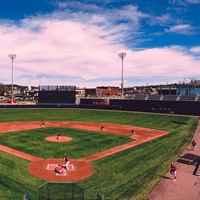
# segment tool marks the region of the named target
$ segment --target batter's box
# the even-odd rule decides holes
[[[74,170],[74,166],[71,164],[70,163],[67,167],[67,170]]]
[[[47,170],[55,170],[55,168],[59,165],[55,164],[48,164],[47,166]],[[74,166],[71,164],[70,163],[67,167],[67,170],[74,170]],[[63,170],[65,171],[64,167]]]
[[[48,164],[47,166],[47,170],[55,170],[55,168],[59,165],[55,164]]]

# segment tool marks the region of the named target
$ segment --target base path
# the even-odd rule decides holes
[[[104,127],[103,132],[114,134],[118,134],[123,135],[129,137],[132,137],[133,141],[129,143],[116,147],[88,156],[75,160],[71,159],[70,166],[68,170],[63,170],[62,174],[58,174],[54,172],[55,167],[59,164],[64,165],[64,159],[47,159],[47,160],[30,155],[7,147],[0,145],[0,150],[28,160],[32,162],[28,169],[31,174],[35,176],[46,180],[53,181],[73,181],[83,179],[88,177],[92,174],[94,170],[89,162],[100,159],[113,154],[127,149],[140,144],[154,139],[162,136],[168,134],[168,132],[151,129],[129,126],[125,126],[116,124],[102,124],[90,122],[45,122],[45,127],[67,127],[85,130],[100,132],[100,127],[103,125]],[[0,123],[0,133],[5,134],[6,132],[10,132],[24,130],[28,130],[32,129],[41,128],[40,122],[16,122],[14,123]],[[73,139],[65,136],[61,136],[59,141],[56,136],[50,136],[45,139],[52,142],[67,142]],[[131,132],[131,128],[135,130],[136,134],[132,136],[130,136]]]

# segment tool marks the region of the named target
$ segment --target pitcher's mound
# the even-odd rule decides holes
[[[60,139],[57,139],[57,136],[48,136],[50,137],[46,137],[45,139],[52,142],[67,142],[72,140],[72,138],[64,136],[61,136]]]

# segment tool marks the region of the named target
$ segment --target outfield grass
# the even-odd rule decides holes
[[[117,199],[122,200],[130,199],[139,200],[145,200],[150,193],[155,187],[166,173],[171,162],[175,162],[179,156],[190,142],[192,138],[198,122],[198,118],[185,116],[177,116],[123,112],[100,111],[92,110],[81,110],[80,112],[72,109],[21,109],[15,110],[0,110],[1,114],[0,122],[31,121],[36,121],[40,122],[42,118],[46,121],[82,121],[119,124],[152,128],[171,132],[170,134],[144,144],[129,149],[90,163],[95,169],[93,174],[89,178],[75,182],[85,188],[85,200],[95,200],[97,192],[103,194],[106,200],[113,200]],[[55,158],[62,150],[70,152],[70,156],[74,159],[95,153],[102,150],[128,142],[130,139],[122,136],[102,133],[97,133],[89,131],[76,130],[68,128],[62,128],[62,133],[67,136],[75,138],[74,140],[66,145],[57,144],[49,142],[44,142],[44,138],[49,134],[53,134],[58,132],[58,127],[54,128],[36,129],[33,130],[8,133],[0,135],[0,144],[1,144],[44,158]],[[0,177],[1,181],[0,190],[0,199],[21,199],[26,192],[30,192],[31,199],[37,199],[37,188],[46,181],[37,178],[28,173],[27,168],[31,163],[30,162],[6,153],[0,151]]]

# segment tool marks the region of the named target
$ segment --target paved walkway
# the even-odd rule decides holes
[[[171,177],[169,172],[165,175],[159,184],[147,199],[150,200],[200,200],[200,176],[194,175],[193,174],[197,165],[197,163],[200,157],[200,121],[197,128],[193,139],[198,142],[195,151],[191,151],[191,146],[190,144],[187,148],[175,163],[177,167],[177,181],[173,181],[172,177]],[[200,166],[199,169],[200,171]]]

